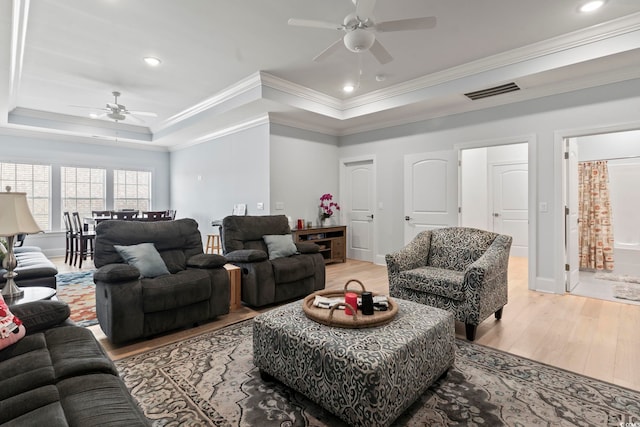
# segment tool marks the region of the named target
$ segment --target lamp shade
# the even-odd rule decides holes
[[[26,193],[12,192],[0,192],[0,236],[4,237],[9,236],[13,236],[19,234],[34,234],[42,231],[35,221],[29,208],[26,197]]]

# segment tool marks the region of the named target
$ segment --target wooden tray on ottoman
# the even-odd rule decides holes
[[[359,295],[366,290],[361,281],[354,279],[347,281],[342,291],[336,290],[321,290],[307,296],[303,301],[303,311],[307,317],[317,322],[328,326],[346,328],[366,328],[379,326],[390,322],[398,312],[398,306],[394,300],[387,296],[388,304],[388,309],[385,311],[374,311],[374,315],[363,315],[361,311],[357,311],[355,315],[347,315],[344,310],[335,310],[340,306],[346,306],[345,303],[336,304],[330,309],[315,307],[313,304],[316,295],[329,298],[344,297],[346,292],[353,292]],[[361,286],[362,290],[348,290],[348,285],[352,282],[356,282]],[[378,296],[380,293],[372,292],[373,296]]]

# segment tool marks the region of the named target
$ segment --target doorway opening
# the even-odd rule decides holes
[[[637,213],[640,208],[640,130],[604,133],[565,138],[566,153],[563,172],[565,177],[564,196],[565,208],[565,259],[567,267],[565,277],[566,291],[577,295],[625,303],[640,305],[640,224],[637,220]],[[610,199],[611,222],[613,233],[612,262],[604,268],[589,268],[584,259],[591,252],[580,246],[580,235],[588,234],[589,230],[585,220],[577,221],[585,209],[578,199],[578,184],[579,178],[576,166],[582,162],[600,162],[605,164],[608,172],[608,188]]]
[[[513,236],[511,256],[528,258],[529,241],[528,172],[528,142],[520,142],[506,145],[499,145],[464,149],[460,150],[460,199],[459,222],[460,226],[473,227]]]

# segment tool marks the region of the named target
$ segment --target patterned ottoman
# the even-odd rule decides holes
[[[300,300],[258,315],[253,321],[253,362],[267,378],[271,376],[301,393],[350,424],[357,426],[388,426],[441,376],[445,374],[454,361],[454,318],[450,312],[409,301],[395,299],[400,310],[391,322],[383,326],[363,329],[348,329],[325,326],[306,317]]]

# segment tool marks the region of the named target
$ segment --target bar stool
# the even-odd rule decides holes
[[[207,241],[205,249],[205,253],[214,254],[221,254],[222,250],[221,251],[221,246],[220,235],[216,234],[208,234],[207,239]]]

